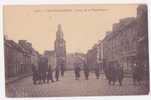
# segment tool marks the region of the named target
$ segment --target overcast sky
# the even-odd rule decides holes
[[[54,48],[54,42],[56,37],[57,25],[60,24],[62,25],[62,29],[64,34],[64,38],[66,42],[66,48],[68,53],[79,52],[81,52],[86,53],[88,49],[90,49],[97,41],[102,39],[105,35],[105,32],[108,31],[112,30],[112,24],[116,23],[119,19],[129,17],[135,17],[136,15],[136,11],[137,5],[38,5],[34,6],[34,5],[27,6],[23,5],[25,6],[5,6],[4,9],[4,32],[8,37],[10,39],[17,41],[21,39],[26,40],[32,43],[33,47],[41,53],[45,50],[53,50]]]

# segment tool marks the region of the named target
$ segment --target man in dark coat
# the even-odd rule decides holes
[[[84,70],[83,68],[84,71],[85,79],[88,80],[89,74],[89,69],[85,61],[84,63]]]
[[[50,64],[48,69],[47,76],[47,82],[48,84],[50,79],[52,83],[53,81],[54,83],[53,76],[53,72]]]
[[[124,76],[123,66],[122,68],[118,63],[117,66],[117,78],[119,82],[120,86],[122,86],[122,83]]]
[[[94,69],[96,77],[96,79],[99,79],[100,74],[99,69],[99,65],[97,63]]]
[[[135,86],[137,82],[138,83],[140,84],[141,79],[142,81],[143,69],[135,64],[134,64],[132,68],[133,82],[133,83]]]
[[[39,66],[38,71],[38,75],[37,75],[39,83],[37,84],[41,84],[42,78],[42,73],[40,69],[41,69]],[[37,65],[40,66],[40,65],[41,64]]]
[[[61,67],[61,76],[64,76],[64,64],[62,62]]]
[[[45,71],[42,72],[42,78],[44,84],[46,81],[46,76],[47,76]]]
[[[81,70],[79,66],[79,64],[74,64],[75,66],[74,70],[75,72],[75,79],[78,80],[79,80],[80,76],[80,72]]]
[[[33,75],[32,73],[33,77],[33,84],[36,84],[36,82],[38,79],[37,75],[38,77],[38,70],[37,72],[36,67],[33,63],[32,65],[32,71]]]
[[[47,74],[46,76],[46,74],[48,66],[48,62],[47,58],[43,57],[41,57],[39,63],[39,72],[40,84],[42,80],[44,84],[46,81]]]
[[[59,67],[56,67],[55,70],[55,76],[57,82],[59,79]]]
[[[41,69],[43,69],[42,72],[42,78],[44,84],[46,82],[47,74],[46,74],[48,67],[48,62],[46,58],[44,58],[44,61],[42,63],[43,68]]]

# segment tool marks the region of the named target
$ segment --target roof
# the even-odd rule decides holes
[[[17,50],[21,52],[27,53],[31,53],[31,50],[29,51],[30,50],[24,47],[12,40],[5,40],[5,45],[9,47]],[[32,47],[32,49],[33,49],[33,48]]]
[[[5,40],[6,45],[10,47],[18,50],[22,52],[24,52],[24,49],[14,41],[12,40]]]
[[[112,31],[108,34],[107,34],[103,40],[104,41],[105,40],[109,40],[115,36],[118,36],[116,35],[123,32],[121,31],[128,30],[126,29],[132,26],[136,26],[133,24],[136,24],[136,18],[134,17],[130,17],[121,19],[120,18],[120,22],[118,23],[113,24],[113,26],[111,27],[113,27]]]

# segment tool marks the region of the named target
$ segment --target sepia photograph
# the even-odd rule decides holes
[[[149,59],[148,36],[148,4],[67,4],[58,5],[60,4],[40,4],[38,5],[3,5],[3,14],[4,58],[5,80],[5,96],[10,98],[31,97],[60,97],[83,96],[111,96],[144,95],[148,95],[150,90],[149,81]]]

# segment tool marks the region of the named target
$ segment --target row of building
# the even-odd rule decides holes
[[[48,61],[48,67],[50,67],[54,70],[57,66],[60,69],[65,69],[66,63],[66,51],[65,40],[63,38],[63,32],[60,24],[59,23],[56,34],[56,39],[54,43],[54,50],[45,50],[43,55],[40,54],[33,48],[31,43],[25,40],[19,40],[17,44],[15,41],[4,38],[4,43],[5,61],[5,74],[6,78],[8,78],[22,75],[31,73],[33,64],[35,67],[36,65],[37,71],[40,68],[42,68],[42,66],[39,66],[39,61],[46,58]]]
[[[132,71],[132,68],[134,64],[136,64],[140,66],[143,66],[145,70],[148,70],[148,31],[147,10],[147,6],[145,5],[139,5],[137,9],[137,16],[135,17],[130,17],[122,19],[119,20],[119,23],[117,23],[113,24],[112,29],[112,31],[106,32],[106,35],[103,40],[100,41],[91,48],[93,49],[88,50],[87,55],[87,60],[88,64],[91,68],[94,66],[99,65],[102,70],[105,62],[106,66],[107,65],[112,62],[112,63],[117,62],[124,68],[124,71],[128,73]]]
[[[33,63],[36,67],[38,64],[38,62],[40,55],[35,49],[34,50],[31,43],[25,40],[19,40],[17,44],[16,42],[12,40],[6,39],[6,36],[4,39],[4,45],[5,61],[5,73],[6,79],[13,77],[22,75],[31,73],[32,69],[31,68]]]

